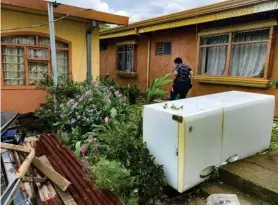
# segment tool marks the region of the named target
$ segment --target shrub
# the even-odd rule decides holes
[[[100,143],[110,149],[105,151],[100,155],[105,157],[110,160],[116,160],[120,162],[123,166],[131,171],[130,173],[134,178],[134,189],[138,188],[140,197],[145,200],[145,204],[151,201],[161,197],[163,193],[162,190],[166,183],[165,180],[163,168],[162,166],[155,164],[153,156],[149,152],[146,146],[141,139],[136,138],[136,131],[133,124],[130,124],[113,120],[109,125],[105,125],[101,126],[91,134],[95,136]]]
[[[125,204],[137,204],[140,199],[143,204],[150,203],[163,195],[162,189],[165,185],[164,171],[162,166],[155,164],[154,158],[149,152],[141,137],[137,138],[138,131],[142,129],[140,126],[142,120],[139,112],[134,111],[135,106],[130,106],[126,95],[126,91],[113,80],[103,79],[95,82],[91,85],[84,83],[77,83],[71,80],[68,82],[63,82],[55,91],[51,86],[51,79],[46,79],[44,83],[44,89],[48,91],[49,97],[47,103],[37,110],[35,114],[45,126],[46,132],[57,132],[65,144],[73,150],[77,156],[88,163],[92,168],[95,175],[98,186],[102,188],[109,189],[116,193]],[[165,76],[161,79],[155,81],[151,88],[147,92],[147,99],[150,101],[164,92],[157,88],[167,82]],[[137,88],[133,85],[129,92],[137,95]],[[56,95],[56,102],[51,98]]]
[[[110,118],[113,114],[117,120],[125,120],[129,117],[127,111],[128,103],[127,98],[119,91],[112,86],[108,87],[96,81],[93,85],[87,86],[81,83],[65,84],[65,89],[61,84],[57,91],[64,91],[59,93],[55,93],[57,97],[56,103],[51,99],[48,100],[46,104],[36,111],[35,114],[45,126],[46,130],[57,131],[64,131],[70,133],[76,128],[80,131],[78,135],[94,130],[94,126],[104,124],[105,118]],[[76,95],[72,95],[73,92],[78,90],[76,89],[79,88]]]
[[[137,204],[138,198],[138,193],[136,189],[132,190],[134,182],[134,177],[131,176],[130,171],[125,168],[121,163],[114,161],[116,160],[111,161],[101,158],[99,162],[97,164],[92,166],[94,175],[96,180],[96,184],[99,188],[112,191],[113,192],[117,195],[124,204]]]

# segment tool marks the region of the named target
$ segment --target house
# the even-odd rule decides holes
[[[278,79],[278,43],[277,39],[278,1],[274,0],[226,0],[219,3],[158,17],[102,31],[100,35],[101,42],[100,63],[101,76],[108,73],[122,84],[138,84],[142,92],[151,84],[152,80],[166,73],[171,73],[174,65],[173,60],[177,57],[181,57],[186,64],[193,68],[195,75],[191,96],[196,96],[233,90],[270,94],[277,96],[278,91],[269,86],[270,79]],[[278,114],[278,98],[276,98],[276,114]]]
[[[1,3],[1,90],[1,111],[26,112],[34,111],[40,104],[45,102],[46,93],[42,90],[38,90],[36,85],[45,73],[51,74],[50,47],[47,2],[43,0],[2,0]],[[55,25],[57,65],[58,76],[62,76],[66,78],[72,78],[77,81],[84,81],[91,72],[94,78],[99,77],[99,34],[98,23],[107,23],[123,25],[128,25],[128,17],[120,16],[88,9],[84,9],[72,6],[62,4],[58,4],[54,11]]]

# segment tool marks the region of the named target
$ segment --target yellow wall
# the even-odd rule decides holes
[[[55,36],[59,37],[71,42],[72,48],[72,57],[71,61],[72,65],[72,72],[74,80],[81,81],[86,80],[86,67],[87,69],[86,60],[86,30],[89,23],[63,19],[59,21],[55,22]],[[22,26],[27,26],[31,25],[44,23],[48,21],[48,17],[39,15],[26,13],[4,9],[2,9],[1,19],[2,29],[7,28]],[[92,52],[92,71],[95,78],[99,73],[99,44],[98,29],[96,29],[93,35],[92,40],[92,50],[96,52]],[[27,31],[31,31],[44,33],[49,34],[49,29],[48,25],[31,29],[17,30],[22,32]],[[12,32],[11,30],[6,32]]]
[[[91,40],[92,50],[91,54],[92,64],[92,71],[93,79],[95,79],[99,77],[100,73],[100,54],[99,43],[100,45],[99,38],[99,31],[98,29],[94,29],[91,36]]]
[[[55,36],[71,42],[71,67],[74,80],[78,81],[82,81],[86,79],[87,70],[86,51],[86,31],[89,25],[89,22],[76,21],[63,19],[59,21],[55,22]],[[1,111],[11,111],[24,113],[25,112],[31,112],[40,107],[40,104],[45,103],[46,99],[45,100],[46,91],[38,90],[33,87],[15,87],[10,88],[1,88]],[[48,22],[48,17],[40,15],[10,10],[1,8],[1,25],[2,29],[16,27],[28,26]],[[92,72],[94,79],[99,76],[99,33],[98,28],[93,31],[91,42],[92,40]],[[9,33],[16,32],[37,32],[47,34],[49,33],[49,29],[48,25],[31,29],[27,29],[8,31]]]

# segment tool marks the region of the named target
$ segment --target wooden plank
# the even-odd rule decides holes
[[[33,177],[22,177],[22,182],[33,182],[31,183],[35,182],[44,183],[49,179],[45,178]]]
[[[225,76],[229,76],[230,70],[231,55],[232,53],[232,33],[229,33],[229,41],[227,51],[226,61],[225,70]]]
[[[33,165],[39,170],[54,183],[61,189],[64,191],[68,188],[67,187],[72,183],[65,178],[53,169],[51,168],[39,159],[40,158],[35,157],[32,162]]]
[[[56,191],[59,195],[65,205],[77,205],[77,204],[73,198],[68,192],[64,191],[63,191],[55,184],[54,183],[54,187]],[[41,156],[39,159],[53,169],[53,168],[46,156]]]
[[[271,48],[273,40],[273,34],[274,28],[272,27],[271,26],[270,33],[267,47],[267,51],[265,63],[264,78],[267,79],[268,79],[269,75],[270,71],[269,73],[270,67],[270,62]]]
[[[18,151],[28,153],[32,152],[30,151],[32,150],[27,147],[18,145],[17,145],[6,143],[2,143],[1,141],[1,148],[5,149]]]
[[[16,176],[20,178],[24,177],[35,156],[35,150],[33,149],[32,148],[30,153],[21,165],[16,175],[18,175]]]
[[[39,196],[42,205],[43,204],[49,204],[49,202],[53,202],[53,201],[57,204],[58,204],[57,200],[58,194],[55,190],[54,185],[51,181],[50,181],[43,182],[37,182],[35,183],[38,189],[38,193],[35,195]],[[33,146],[37,138],[33,137],[30,138],[28,138],[27,137],[28,141],[25,139],[24,143],[26,147],[31,148],[35,147]],[[42,179],[38,174],[37,175],[35,178]],[[30,184],[28,183],[27,183],[25,184]],[[48,180],[47,177],[46,179]]]

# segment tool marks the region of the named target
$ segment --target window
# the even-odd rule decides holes
[[[50,63],[50,43],[49,38],[33,35],[21,35],[19,36],[10,36],[1,38],[2,54],[3,82],[5,86],[26,86],[37,85],[42,78],[46,74],[51,74]],[[57,66],[58,77],[64,77],[68,78],[69,66],[69,61],[68,57],[69,53],[69,49],[68,44],[60,41],[56,40]]]
[[[171,42],[164,42],[162,43],[156,43],[156,56],[166,55],[170,55],[171,53]]]
[[[135,45],[133,44],[127,44],[125,45],[117,45],[117,70],[120,71],[129,72],[133,72],[135,71],[134,64],[134,53]]]
[[[265,29],[250,30],[248,31],[232,32],[207,36],[200,36],[199,65],[199,71],[201,75],[224,76],[247,77],[264,78],[268,78],[265,71],[268,64],[267,59],[268,51],[269,41],[271,40],[270,36],[271,28],[267,28]]]
[[[100,52],[107,50],[108,46],[109,45],[105,43],[101,43],[100,46]]]

